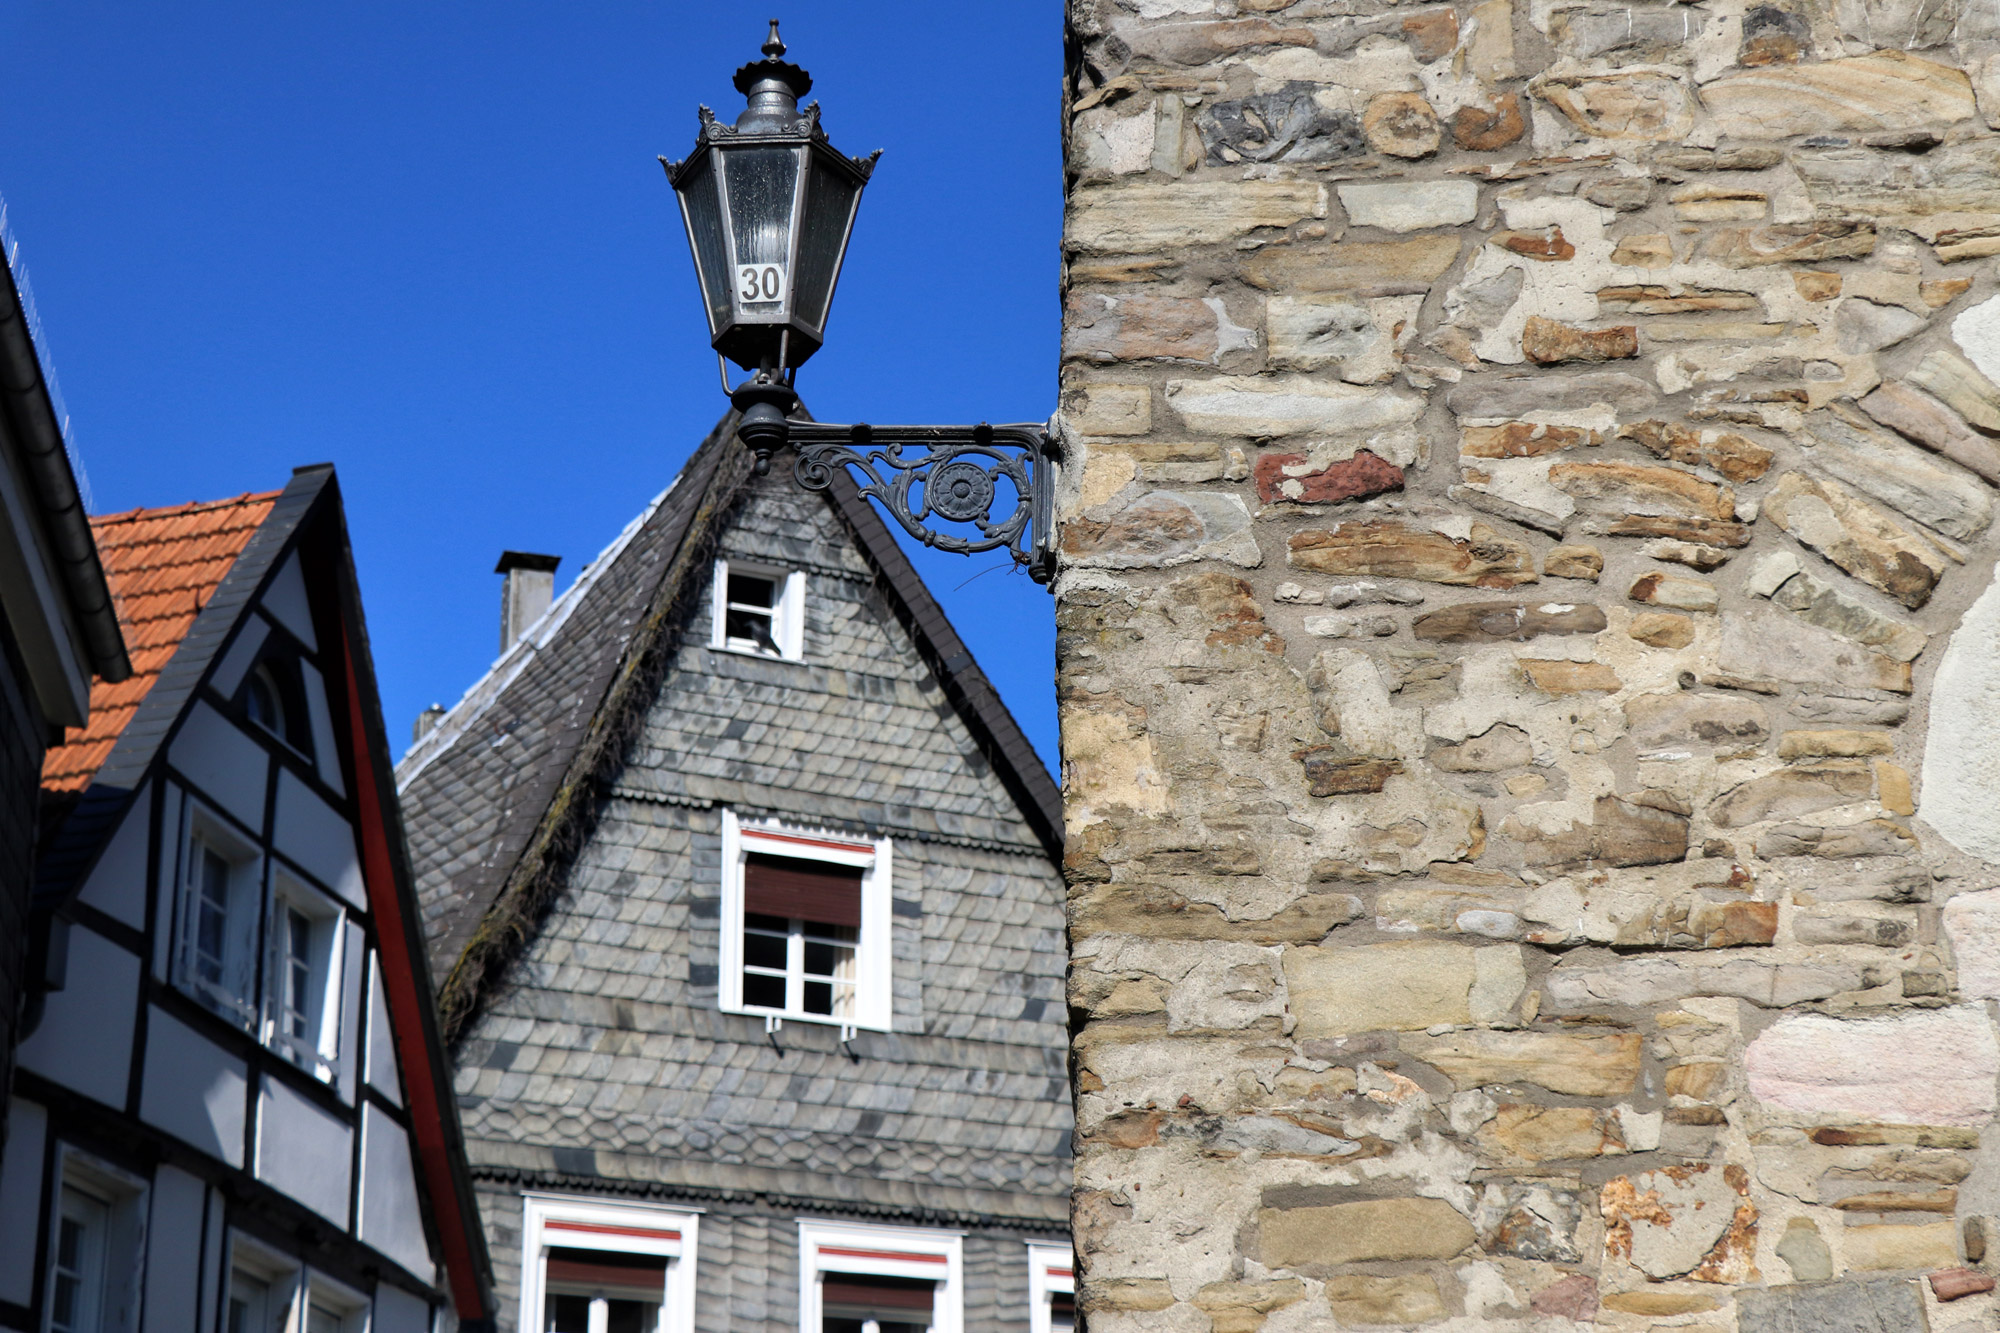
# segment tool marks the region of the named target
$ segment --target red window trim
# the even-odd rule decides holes
[[[658,1240],[681,1241],[680,1231],[631,1226],[556,1220],[546,1220],[542,1223],[544,1231],[559,1230],[599,1234],[631,1236]]]
[[[846,1257],[946,1265],[950,1264],[948,1256],[942,1255],[824,1246],[819,1245],[816,1252],[822,1256],[832,1255]]]

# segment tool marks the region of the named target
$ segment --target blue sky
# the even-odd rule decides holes
[[[1042,420],[1054,407],[1058,345],[1060,0],[950,6],[919,3],[353,3],[329,5],[0,0],[0,176],[98,512],[276,488],[296,464],[334,461],[342,481],[392,740],[432,701],[452,702],[492,662],[497,632],[497,555],[504,547],[563,554],[559,589],[661,488],[724,408],[674,201],[654,157],[685,155],[702,101],[733,117],[742,102],[729,80],[779,15],[792,59],[810,68],[833,142],[849,154],[885,151],[862,208],[823,350],[800,376],[801,395],[820,420],[923,421]],[[916,552],[920,569],[1046,759],[1055,759],[1050,597],[996,558]]]

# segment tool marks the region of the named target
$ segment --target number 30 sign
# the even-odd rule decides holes
[[[786,267],[780,264],[742,265],[738,269],[739,285],[738,299],[744,302],[774,302],[782,299],[786,291]]]

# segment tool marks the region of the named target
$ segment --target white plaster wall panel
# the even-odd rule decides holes
[[[262,828],[268,762],[267,753],[233,723],[205,703],[195,703],[172,747],[171,762],[207,798],[254,830]]]
[[[156,868],[159,880],[154,909],[151,968],[154,978],[166,980],[170,973],[176,904],[176,870],[182,850],[184,794],[176,784],[167,781],[164,786],[161,812],[154,833],[157,844]]]
[[[323,678],[317,669],[309,663],[300,662],[299,667],[309,715],[316,765],[322,781],[335,791],[345,795],[345,789],[336,746],[336,736]]]
[[[100,856],[80,894],[78,900],[137,930],[144,930],[148,863],[147,835],[151,826],[149,788],[141,785],[111,841]]]
[[[261,603],[262,608],[310,649],[317,651],[306,588],[301,571],[298,557],[295,552],[285,562],[268,586]]]
[[[430,1333],[431,1310],[428,1304],[417,1297],[385,1283],[377,1287],[370,1333]]]
[[[33,1036],[20,1047],[19,1064],[106,1105],[122,1110],[126,1101],[140,972],[139,958],[83,926],[71,926],[65,988],[49,994],[43,1019]]]
[[[269,1076],[263,1082],[260,1096],[256,1176],[341,1227],[348,1226],[352,1154],[351,1131],[346,1123]]]
[[[1960,850],[1992,862],[2000,862],[2000,823],[1992,815],[2000,800],[2000,751],[1990,740],[2000,729],[2000,582],[1994,582],[1981,594],[1952,635],[1937,672],[1932,705],[1933,716],[1953,718],[1954,725],[1931,730],[1923,764],[1919,815]]]
[[[367,1042],[366,1078],[372,1088],[398,1106],[404,1105],[391,1021],[378,956],[371,956],[369,967],[369,1016]]]
[[[356,908],[364,909],[368,906],[352,830],[346,818],[319,797],[289,771],[280,773],[273,845]]]
[[[247,1076],[242,1062],[156,1006],[149,1012],[141,1107],[142,1119],[232,1166],[242,1167]]]
[[[377,1108],[370,1106],[364,1111],[363,1168],[359,1232],[361,1239],[419,1277],[430,1278],[434,1267],[423,1225],[423,1218],[408,1137],[404,1130]]]
[[[237,637],[211,677],[210,685],[223,697],[233,697],[257,654],[269,635],[269,626],[261,617],[245,617]]]
[[[345,926],[345,940],[341,952],[339,1043],[336,1067],[336,1084],[342,1100],[351,1104],[355,1099],[360,1067],[364,995],[362,985],[367,954],[365,934],[359,925],[351,921]]]
[[[155,1170],[152,1184],[144,1272],[144,1299],[145,1327],[153,1329],[183,1329],[196,1325],[200,1302],[204,1185],[199,1179],[172,1166],[163,1165]]]
[[[41,1105],[15,1097],[10,1102],[7,1138],[4,1155],[0,1155],[0,1300],[25,1305],[31,1300],[34,1278],[34,1259],[46,1131],[46,1112]]]

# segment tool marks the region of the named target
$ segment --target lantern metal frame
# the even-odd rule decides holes
[[[971,555],[1004,548],[1038,583],[1049,584],[1055,572],[1052,513],[1057,454],[1053,435],[1039,424],[878,426],[794,420],[802,413],[795,386],[797,368],[820,347],[862,192],[881,153],[850,159],[835,151],[821,126],[817,102],[800,111],[796,100],[813,86],[808,72],[781,59],[786,50],[774,18],[759,61],[740,67],[733,81],[748,103],[734,125],[724,124],[708,106],[700,106],[696,148],[681,162],[660,159],[677,194],[725,391],[740,414],[737,433],[755,455],[755,473],[768,474],[772,453],[789,445],[796,453],[794,477],[804,488],[825,491],[843,472],[916,540],[941,551]],[[727,165],[733,154],[769,146],[800,150],[790,206],[784,297],[779,309],[745,316],[734,285],[736,244]],[[798,267],[809,221],[816,166],[844,176],[853,186],[816,327],[797,316]],[[728,319],[718,320],[716,290],[689,201],[705,166],[713,176],[719,231],[705,239],[731,256]],[[728,359],[753,373],[733,389],[728,382]],[[964,535],[933,526],[938,521],[959,525]]]

